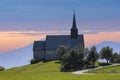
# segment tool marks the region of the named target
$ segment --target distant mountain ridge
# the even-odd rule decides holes
[[[33,50],[33,44],[31,44],[27,46],[22,48],[11,51],[0,55],[0,66],[2,66],[6,68],[10,68],[14,67],[21,66],[25,65],[30,64],[30,61],[33,57],[33,53],[32,48]],[[120,43],[108,41],[105,41],[99,44],[95,45],[97,49],[98,53],[100,51],[102,47],[107,46],[109,46],[113,48],[114,52],[120,52]]]
[[[120,52],[120,43],[116,42],[109,41],[105,41],[99,44],[95,45],[97,49],[98,53],[101,49],[102,48],[106,46],[110,46],[109,47],[113,48],[113,52]]]
[[[22,48],[18,49],[5,53],[1,54],[0,57],[0,66],[2,66],[6,68],[10,68],[24,65],[29,64],[31,59],[33,58],[33,51],[32,53],[33,44],[31,44],[27,46]]]

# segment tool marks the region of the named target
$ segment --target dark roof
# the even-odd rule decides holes
[[[57,49],[59,47],[61,46],[59,45],[64,45],[70,47],[70,48],[74,48],[74,47],[82,45],[84,48],[84,44],[83,35],[77,35],[79,36],[75,39],[72,39],[70,35],[48,35],[46,38],[46,45],[45,43],[46,47],[46,50]]]
[[[34,41],[33,51],[40,51],[40,50],[44,51],[45,49],[45,41]]]

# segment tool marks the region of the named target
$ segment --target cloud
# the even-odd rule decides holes
[[[59,22],[61,21],[54,21],[56,22],[52,21],[44,22],[45,21],[41,22],[22,22],[24,23],[20,22],[18,22],[12,23],[14,22],[10,23],[11,22],[7,23],[0,23],[0,31],[70,31],[70,29],[72,26],[72,20],[70,21],[66,21],[62,20],[64,21]],[[80,31],[79,31],[80,33],[87,30],[91,30],[88,32],[92,31],[91,32],[93,31],[94,32],[107,32],[120,31],[120,22],[118,21],[104,21],[106,20],[102,21],[89,21],[91,22],[87,21],[81,21],[77,20],[77,26]]]
[[[7,32],[0,32],[0,52],[4,52],[19,48],[32,43],[37,40],[40,40],[44,38],[45,40],[46,35],[59,35],[70,34],[69,31],[11,31]],[[120,31],[116,32],[103,32],[95,33],[95,31],[91,30],[83,30],[85,31],[80,31],[85,33],[87,34],[84,34],[85,45],[86,47],[91,46],[95,44],[98,44],[104,41],[109,41],[120,42],[120,37],[119,39],[120,33]]]
[[[47,35],[55,35],[64,34],[68,34],[68,31],[59,31],[55,30],[53,31],[49,30],[51,31],[2,31],[0,32],[1,36],[5,36],[7,33],[10,37],[10,35],[13,36],[19,34],[17,35],[22,35],[25,36],[23,35],[28,36],[34,36]],[[7,35],[7,37],[8,37],[8,36]]]
[[[85,39],[85,44],[86,46],[90,46],[101,43],[101,42],[106,41],[120,42],[120,37],[119,39],[120,33],[120,31],[116,32],[100,32],[96,34],[86,34],[84,35]]]
[[[98,1],[94,0],[68,0],[59,0],[61,1],[55,0],[14,0],[0,0],[0,22],[0,30],[12,30],[35,30],[67,30],[69,26],[70,28],[72,23],[73,8],[77,8],[76,11],[76,17],[78,24],[80,30],[95,30],[100,31],[107,30],[111,31],[112,30],[120,30],[120,10],[119,0],[102,0]]]

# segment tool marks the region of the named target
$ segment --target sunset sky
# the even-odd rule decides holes
[[[75,13],[76,11],[77,26],[79,30],[79,34],[84,34],[86,47],[96,44],[98,44],[104,41],[109,41],[120,42],[120,0],[0,0],[0,53],[3,53],[9,51],[26,46],[27,45],[32,44],[34,40],[39,40],[45,38],[45,35],[49,35],[52,34],[56,35],[65,34],[70,34],[70,29],[72,25],[72,23],[73,13],[75,9]]]

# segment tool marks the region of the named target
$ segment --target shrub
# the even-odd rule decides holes
[[[82,50],[82,49],[78,51],[78,50],[73,49],[71,50],[70,51],[66,53],[62,56],[63,58],[61,62],[62,62],[61,67],[62,65],[61,70],[62,71],[66,71],[64,72],[69,71],[74,71],[82,69],[84,66],[84,59],[83,61],[84,57],[83,51],[85,50]]]
[[[0,67],[0,71],[5,70],[5,68],[1,66]]]
[[[33,64],[40,62],[41,61],[39,61],[35,59],[31,59],[30,63]]]
[[[94,46],[90,48],[89,53],[87,57],[87,59],[92,66],[90,67],[95,67],[95,62],[99,59],[99,55],[96,50],[96,47]]]
[[[103,62],[99,62],[97,63],[101,66],[107,66],[112,64],[108,63],[110,64]]]

